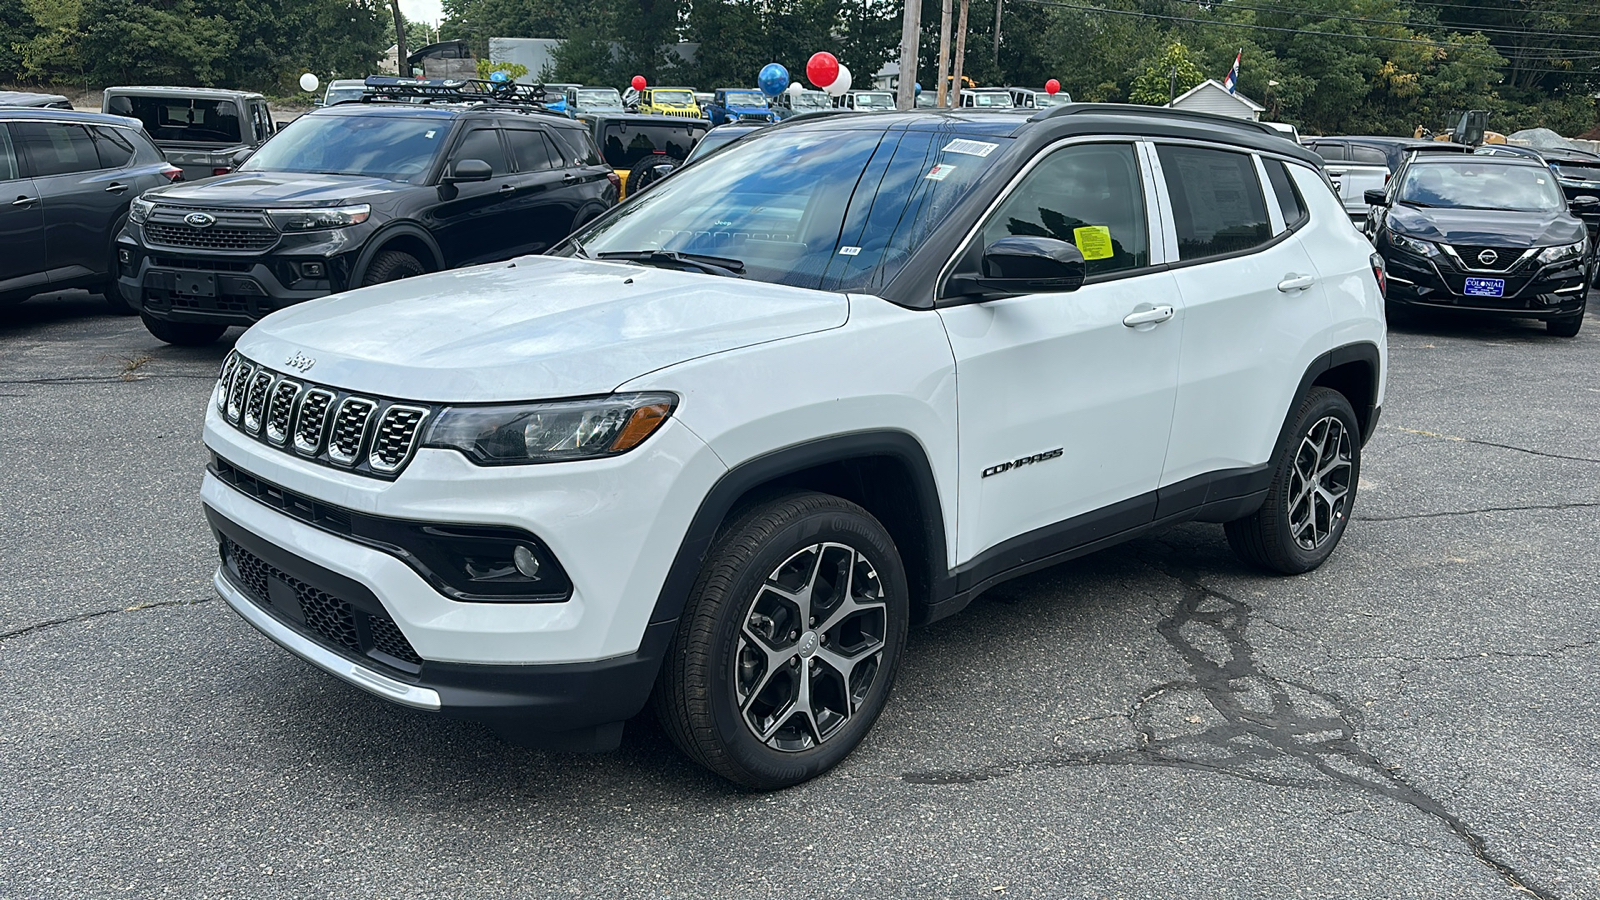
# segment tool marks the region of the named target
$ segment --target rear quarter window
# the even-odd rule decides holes
[[[1261,185],[1251,156],[1243,153],[1184,146],[1160,146],[1158,152],[1172,205],[1179,243],[1179,259],[1188,261],[1247,251],[1268,242],[1272,236]]]

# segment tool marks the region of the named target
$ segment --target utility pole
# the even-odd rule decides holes
[[[900,73],[897,91],[897,107],[906,111],[915,107],[915,92],[914,85],[917,78],[921,4],[919,0],[905,0],[900,55]]]
[[[959,18],[957,27],[955,57],[953,66],[952,91],[952,107],[961,107],[960,92],[963,84],[962,77],[970,0],[960,0]]]
[[[940,108],[946,107],[948,87],[950,41],[949,35],[953,10],[953,0],[943,0],[941,16],[937,84],[937,98],[936,105]]]
[[[997,69],[999,65],[999,57],[1001,37],[1001,25],[1003,5],[1003,0],[996,0],[996,12],[993,41],[993,52],[994,62]]]
[[[397,74],[403,77],[411,77],[407,59],[408,53],[405,20],[399,4],[399,0],[390,0],[390,5],[392,10],[397,40]]]

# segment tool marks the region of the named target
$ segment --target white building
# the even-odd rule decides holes
[[[1230,94],[1221,83],[1213,79],[1209,79],[1169,102],[1168,107],[1254,120],[1258,120],[1265,108],[1241,94],[1235,93]]]

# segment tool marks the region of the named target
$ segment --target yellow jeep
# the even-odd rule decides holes
[[[703,114],[695,100],[691,87],[655,87],[645,89],[641,92],[638,113],[700,118]]]

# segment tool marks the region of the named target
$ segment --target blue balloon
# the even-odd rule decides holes
[[[507,81],[509,76],[504,70],[496,70],[490,73],[489,78],[490,81],[496,83],[503,83]]]
[[[764,94],[771,98],[775,98],[785,90],[790,85],[790,77],[787,69],[779,63],[770,63],[761,69],[758,78],[758,85]]]
[[[919,95],[922,93],[923,89],[920,83],[914,83],[914,95]]]

